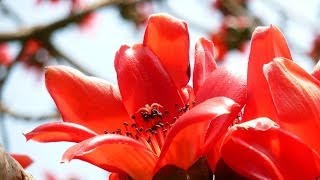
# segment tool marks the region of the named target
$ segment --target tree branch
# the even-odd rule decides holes
[[[25,172],[21,165],[3,150],[2,146],[0,144],[0,179],[17,180],[32,180],[34,179],[33,176]]]
[[[53,43],[48,41],[44,44],[46,49],[50,52],[49,53],[55,57],[61,58],[63,59],[70,64],[83,73],[90,76],[94,76],[98,77],[96,75],[84,68],[83,68],[81,64],[77,63],[76,62],[76,61],[69,56],[68,56],[57,48],[52,44]]]
[[[13,110],[6,106],[2,103],[0,103],[0,111],[6,115],[10,116],[16,119],[28,121],[39,121],[53,119],[59,119],[61,117],[59,113],[57,112],[55,112],[51,114],[47,114],[34,116],[28,115],[21,113],[13,111]]]
[[[140,1],[138,0],[102,0],[87,6],[84,10],[83,10],[70,15],[65,18],[49,24],[45,25],[40,25],[32,27],[26,28],[21,29],[15,32],[0,33],[0,43],[3,42],[18,40],[22,41],[30,38],[34,38],[41,39],[50,37],[51,34],[55,31],[73,23],[81,21],[86,15],[101,8],[113,5],[129,3],[136,3]]]

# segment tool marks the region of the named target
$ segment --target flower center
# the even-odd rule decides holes
[[[139,141],[145,145],[149,149],[155,153],[155,154],[160,155],[161,149],[164,143],[164,140],[166,136],[168,131],[173,125],[178,118],[184,113],[188,111],[192,107],[188,104],[184,105],[183,107],[179,107],[177,103],[175,106],[176,108],[176,112],[171,112],[178,115],[172,118],[174,119],[169,119],[168,115],[170,111],[164,110],[163,106],[157,103],[150,104],[152,105],[147,104],[143,107],[138,110],[135,114],[130,117],[135,123],[129,124],[128,122],[124,122],[122,130],[118,129],[113,132],[109,132],[105,131],[105,135],[109,133],[122,135],[133,138]],[[140,122],[141,126],[139,126],[136,122]],[[125,132],[122,131],[125,130]]]

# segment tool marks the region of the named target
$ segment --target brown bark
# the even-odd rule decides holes
[[[25,171],[18,162],[5,152],[4,151],[1,145],[0,146],[0,179],[7,180],[32,180],[34,179],[33,176],[25,172]]]

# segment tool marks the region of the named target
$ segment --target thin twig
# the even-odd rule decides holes
[[[21,113],[15,111],[6,106],[4,103],[0,103],[0,111],[2,112],[6,115],[14,118],[19,120],[32,121],[41,121],[46,120],[57,119],[61,118],[60,114],[57,112],[55,112],[51,114],[47,114],[34,116],[32,115],[28,115]]]
[[[1,143],[0,146],[0,179],[5,180],[11,179],[9,180],[32,180],[34,179],[32,175],[28,174],[16,160],[4,151],[5,150],[1,147]]]
[[[87,75],[92,76],[96,76],[96,75],[89,71],[80,64],[79,63],[75,63],[77,62],[69,56],[65,54],[65,53],[61,51],[57,48],[56,48],[54,44],[53,44],[49,41],[48,40],[45,44],[45,48],[49,51],[49,53],[55,57],[61,58],[63,59],[70,64],[80,71]]]

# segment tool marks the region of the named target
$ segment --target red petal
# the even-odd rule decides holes
[[[258,27],[253,34],[251,43],[251,47],[249,59],[248,70],[248,99],[244,113],[243,120],[250,120],[259,117],[268,117],[274,120],[278,119],[277,118],[273,103],[271,97],[270,92],[265,89],[268,89],[268,85],[265,78],[263,74],[263,65],[271,61],[276,57],[283,57],[287,58],[292,59],[291,54],[285,39],[280,30],[276,27],[272,25],[268,27]]]
[[[33,162],[33,161],[30,157],[26,155],[16,154],[10,154],[10,156],[12,156],[15,160],[19,162],[19,163],[24,169],[31,165]]]
[[[128,120],[128,115],[122,103],[120,94],[117,86],[100,79],[92,77],[87,77],[78,71],[68,67],[60,66],[53,67],[46,68],[46,85],[49,92],[53,98],[62,115],[64,121],[80,124],[99,133],[102,133],[106,130],[113,131],[122,126],[124,121]]]
[[[113,134],[108,134],[106,135],[102,135],[96,136],[92,138],[81,142],[73,146],[66,151],[63,156],[63,162],[67,162],[73,159],[79,159],[90,163],[108,171],[114,171],[114,168],[117,168],[126,173],[133,179],[152,179],[153,169],[157,159],[157,157],[143,145],[134,139],[124,136]]]
[[[184,114],[177,120],[168,133],[160,155],[159,160],[155,169],[155,172],[159,170],[162,167],[168,164],[175,165],[186,170],[202,155],[201,149],[204,142],[206,128],[207,128],[210,121],[214,120],[218,117],[230,113],[234,108],[239,107],[235,102],[230,99],[223,97],[219,97],[210,99],[196,106],[192,109]]]
[[[109,180],[120,180],[119,175],[120,174],[114,173],[110,173],[109,178]]]
[[[189,37],[188,28],[186,23],[167,14],[156,14],[151,16],[150,15],[145,33],[144,38],[143,44],[150,48],[153,53],[157,56],[166,70],[172,78],[175,83],[177,88],[181,88],[187,84],[189,80],[190,76],[189,55]]]
[[[232,127],[227,134],[221,149],[221,155],[225,162],[234,170],[238,173],[250,179],[277,179],[281,180],[290,179],[294,180],[307,179],[314,179],[319,176],[320,168],[320,159],[319,155],[305,144],[301,142],[298,138],[279,128],[274,122],[267,118],[260,118],[255,120],[249,121]]]
[[[32,140],[40,142],[57,142],[61,141],[74,142],[80,142],[84,140],[88,139],[97,135],[95,132],[83,126],[77,124],[64,122],[51,122],[53,123],[49,123],[42,125],[39,126],[32,131],[23,135],[25,136],[27,140]]]
[[[285,129],[302,138],[305,143],[312,147],[318,152],[320,152],[320,145],[319,141],[320,133],[320,82],[297,65],[288,59],[277,58],[264,67],[264,72],[267,79],[274,104],[279,118],[278,122],[281,128]]]
[[[109,180],[128,180],[127,175],[124,173],[110,173],[109,178]]]
[[[314,68],[311,74],[320,81],[320,61],[319,61]]]
[[[172,123],[173,119],[178,113],[175,104],[183,108],[183,102],[173,82],[168,74],[164,69],[157,57],[146,47],[138,43],[131,48],[127,46],[122,46],[116,55],[115,62],[115,68],[117,72],[118,81],[123,101],[128,112],[132,117],[138,110],[148,104],[158,103],[163,106],[163,110],[167,110],[169,113],[166,119],[169,123]],[[136,123],[140,126],[145,127],[143,120],[137,118]]]
[[[218,140],[217,140],[215,145],[211,147],[210,151],[207,153],[207,157],[208,163],[212,171],[215,172],[217,163],[221,157],[220,153],[220,149],[222,142],[224,138],[224,136],[222,137]]]
[[[233,100],[242,106],[245,104],[247,96],[246,75],[246,68],[244,64],[239,64],[240,68],[239,67],[235,68],[229,67],[222,67],[218,68],[212,72],[206,81],[197,93],[195,102],[198,104],[208,99],[215,97],[224,96],[229,98]]]
[[[195,51],[195,60],[193,76],[193,85],[195,93],[197,93],[198,89],[203,85],[205,81],[213,71],[213,70],[217,68],[216,61],[215,63],[214,56],[214,46],[212,42],[204,38],[200,38],[197,42],[196,44]]]

